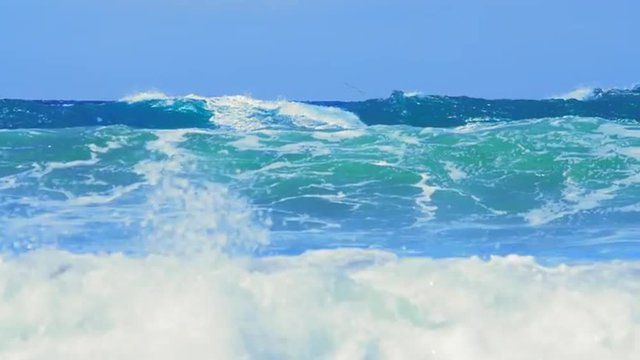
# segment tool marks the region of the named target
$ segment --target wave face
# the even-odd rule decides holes
[[[358,102],[269,102],[241,96],[172,98],[159,94],[135,96],[114,102],[0,100],[0,359],[85,359],[99,352],[103,358],[278,359],[456,359],[564,359],[637,359],[640,355],[640,221],[640,126],[638,116],[639,90],[595,91],[584,100],[502,100],[394,95],[389,99]]]

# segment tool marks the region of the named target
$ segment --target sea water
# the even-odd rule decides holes
[[[117,101],[0,101],[0,359],[483,359],[638,359],[640,348],[640,90],[593,91],[586,99],[490,100],[395,93],[389,98],[355,102],[264,101],[242,96],[212,97],[140,94]]]

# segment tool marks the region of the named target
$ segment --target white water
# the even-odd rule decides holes
[[[388,253],[353,250],[310,252],[296,257],[231,260],[227,258],[152,256],[137,259],[118,255],[72,255],[64,252],[44,251],[0,262],[0,359],[244,359],[544,359],[637,359],[640,355],[640,263],[621,263],[544,269],[531,259],[518,257],[495,258],[487,263],[474,258],[445,260],[399,259]]]
[[[622,262],[548,268],[539,265],[531,258],[513,256],[482,261],[476,258],[447,259],[399,258],[388,252],[350,249],[316,251],[289,257],[253,257],[246,255],[268,241],[268,234],[246,203],[218,185],[198,185],[171,175],[160,180],[148,201],[149,214],[145,226],[150,253],[142,258],[113,254],[76,254],[55,250],[41,250],[18,256],[0,256],[0,360],[169,359],[391,359],[494,360],[574,359],[578,360],[637,359],[640,355],[640,262]],[[158,140],[153,146],[164,145],[166,153],[172,153],[171,141]],[[164,176],[175,169],[165,164]],[[245,255],[228,256],[229,250]],[[167,160],[168,164],[178,160],[175,156]]]
[[[555,99],[572,100],[570,99],[577,100],[586,100],[590,98],[593,94],[594,89],[591,87],[586,87],[582,86],[584,87],[579,87],[569,92],[559,95],[551,97]]]
[[[166,174],[174,172],[175,155],[163,167],[164,176],[148,199],[148,214],[144,226],[149,255],[138,257],[120,255],[76,254],[55,250],[41,250],[18,256],[0,256],[0,360],[167,359],[470,359],[574,359],[578,360],[637,359],[640,353],[640,263],[598,263],[586,266],[546,268],[525,257],[494,258],[486,263],[476,258],[434,260],[426,258],[396,258],[393,254],[379,251],[347,249],[309,252],[299,256],[261,258],[227,253],[248,254],[268,241],[268,234],[246,203],[217,184],[200,185]],[[171,142],[159,140],[154,146],[164,144],[172,154]]]
[[[543,359],[640,359],[640,262],[621,262],[547,268],[526,257],[493,258],[486,263],[476,258],[447,259],[399,258],[390,253],[364,250],[333,250],[309,252],[299,256],[256,258],[249,254],[268,241],[268,221],[253,213],[249,204],[221,185],[192,182],[185,178],[193,155],[178,147],[187,133],[173,130],[156,132],[157,139],[148,143],[148,149],[163,157],[141,161],[134,169],[152,189],[142,205],[145,215],[142,229],[150,255],[142,257],[98,254],[79,255],[57,250],[41,250],[16,257],[0,256],[0,360],[63,359],[393,359],[469,359],[526,360]],[[428,217],[434,210],[430,196],[437,190],[425,174],[415,186],[422,190],[417,203]],[[586,207],[603,199],[569,188],[562,195],[566,203]],[[20,235],[38,221],[50,234],[60,229],[50,217],[40,217],[7,232]],[[250,135],[232,144],[239,148],[261,147],[260,137]],[[362,136],[358,130],[313,137],[324,141]],[[628,177],[615,186],[637,184],[637,177]],[[407,144],[419,143],[409,136],[396,138]],[[318,144],[309,142],[303,145],[317,150]],[[287,164],[278,161],[271,166],[286,168]],[[461,175],[448,169],[452,179]],[[93,198],[81,198],[83,205]],[[333,201],[342,201],[338,193]]]
[[[357,129],[365,126],[355,114],[334,107],[319,106],[284,100],[268,101],[255,99],[248,96],[235,96],[205,97],[197,95],[189,95],[181,97],[172,97],[160,92],[151,91],[139,93],[124,97],[120,101],[132,103],[146,101],[159,101],[168,106],[173,106],[176,101],[183,100],[201,101],[212,114],[211,122],[223,127],[241,131],[251,131],[275,127],[291,127],[319,130],[334,129]]]

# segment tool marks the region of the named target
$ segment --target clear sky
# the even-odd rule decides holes
[[[195,93],[203,95],[248,94],[258,98],[319,99],[358,99],[387,96],[393,89],[415,90],[430,94],[539,98],[557,95],[581,86],[624,87],[640,82],[640,1],[632,0],[0,0],[0,97],[24,98],[115,99],[135,92],[155,89],[173,95]]]

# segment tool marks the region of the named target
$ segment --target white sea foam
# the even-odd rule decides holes
[[[94,152],[92,153],[90,159],[84,160],[76,160],[65,162],[50,162],[45,164],[44,168],[40,172],[40,170],[36,171],[37,176],[45,175],[51,172],[56,170],[72,168],[74,167],[89,166],[97,164],[99,160]]]
[[[445,161],[444,164],[445,169],[448,173],[450,178],[455,181],[463,180],[463,179],[467,178],[468,175],[451,161]]]
[[[571,100],[569,99],[580,100],[586,100],[592,96],[593,95],[593,91],[594,89],[590,87],[578,87],[570,92],[552,97],[553,98],[558,99]]]
[[[103,154],[108,152],[112,150],[121,148],[124,144],[120,141],[108,141],[104,146],[100,146],[95,144],[89,144],[88,146],[91,152],[96,153]]]
[[[640,137],[640,131],[631,125],[612,122],[598,124],[592,136],[586,139],[571,139],[575,142],[581,141],[579,145],[587,147],[594,143],[600,146],[593,147],[591,151],[594,158],[602,158],[623,155],[630,158],[628,164],[628,175],[603,183],[597,188],[581,186],[578,182],[569,177],[566,178],[560,199],[547,201],[539,208],[526,212],[523,216],[530,225],[542,225],[559,219],[586,211],[601,208],[609,201],[615,199],[625,193],[628,188],[640,185],[640,175],[638,175],[638,168],[632,161],[640,158],[639,146],[629,146],[635,144]],[[594,121],[590,119],[581,119],[581,121]],[[613,207],[614,211],[622,210]],[[562,156],[569,156],[567,153]]]
[[[289,143],[281,146],[277,148],[278,152],[283,154],[296,153],[309,152],[313,156],[322,156],[330,154],[331,150],[323,143],[319,141],[303,141],[301,142]]]
[[[146,183],[152,185],[157,185],[166,175],[170,178],[180,172],[185,165],[192,159],[192,155],[189,153],[180,149],[179,144],[184,141],[187,134],[197,132],[197,130],[189,129],[182,129],[178,130],[160,130],[155,132],[157,139],[147,143],[146,148],[151,151],[164,155],[166,158],[160,161],[154,160],[145,160],[138,163],[133,168],[135,172],[141,175],[146,179]]]
[[[326,129],[334,128],[341,129],[347,129],[360,128],[364,126],[356,115],[352,113],[336,108],[323,106],[317,106],[293,102],[278,101],[280,112],[284,115],[294,118],[296,123],[303,127],[307,123],[320,123],[315,127]]]
[[[259,100],[244,95],[215,97],[205,97],[193,94],[181,97],[173,97],[160,92],[153,91],[139,93],[124,97],[120,101],[132,103],[153,100],[161,100],[168,106],[172,106],[179,100],[203,102],[212,114],[211,121],[218,125],[244,131],[252,131],[265,129],[273,127],[296,127],[310,129],[356,129],[364,126],[355,114],[337,108],[325,106],[318,106],[297,102],[283,100],[271,101]]]
[[[133,103],[137,102],[153,100],[168,100],[173,98],[166,94],[159,91],[146,91],[144,92],[140,92],[129,95],[122,98],[119,100],[121,101]]]
[[[230,143],[233,146],[240,150],[257,150],[262,148],[259,137],[254,135],[248,135]]]
[[[640,138],[640,130],[629,127],[624,125],[611,122],[612,123],[608,123],[602,124],[598,127],[598,132],[608,136],[615,136],[623,138]]]
[[[435,217],[435,213],[438,207],[432,203],[432,197],[435,192],[438,188],[434,186],[428,185],[429,177],[427,174],[420,174],[420,180],[417,184],[413,185],[417,187],[422,191],[420,195],[416,197],[415,201],[417,205],[420,209],[424,216],[424,218],[419,220],[418,222],[431,220]]]
[[[631,147],[620,149],[619,148],[619,152],[629,157],[634,158],[638,160],[640,160],[640,146],[635,146],[637,147]]]
[[[73,255],[62,252],[39,252],[0,261],[0,359],[34,359],[204,359],[427,359],[460,360],[493,359],[631,360],[640,357],[639,263],[620,263],[544,268],[529,258],[516,257],[494,258],[487,263],[474,258],[445,260],[397,259],[389,253],[355,250],[313,251],[300,256],[242,260],[219,259],[214,263],[200,259],[160,256],[131,258],[120,255]]]
[[[640,183],[640,174],[634,174],[622,179],[613,181],[610,186],[605,187],[593,190],[589,190],[581,188],[570,179],[565,182],[565,188],[562,193],[562,201],[549,202],[540,208],[532,210],[525,214],[524,217],[531,225],[542,225],[558,219],[585,211],[597,208],[607,201],[613,199],[620,190]]]
[[[332,142],[338,142],[345,139],[351,139],[359,137],[364,135],[365,133],[363,130],[359,129],[357,130],[347,130],[331,132],[314,132],[313,137],[320,140],[324,140]]]
[[[419,97],[424,95],[424,93],[420,91],[404,91],[403,93],[404,97],[409,97],[407,98],[415,97]]]
[[[246,131],[250,131],[281,126],[290,126],[313,129],[352,129],[364,126],[354,114],[336,108],[310,105],[282,100],[278,101],[263,101],[244,96],[230,96],[211,98],[201,98],[192,96],[192,98],[205,100],[208,107],[213,113],[211,121],[218,125]]]
[[[123,144],[117,141],[109,141],[103,146],[99,146],[95,144],[88,144],[87,146],[90,151],[90,158],[85,160],[75,160],[64,162],[49,162],[42,164],[35,164],[35,169],[31,172],[31,176],[40,177],[48,174],[56,170],[67,169],[77,167],[86,167],[98,164],[100,160],[98,155],[106,153],[114,149],[120,148]]]
[[[396,131],[390,131],[388,132],[388,136],[392,139],[396,140],[402,143],[409,145],[419,145],[421,140],[417,137],[408,134],[400,130]]]
[[[15,176],[3,176],[5,177],[0,177],[0,190],[5,190],[13,188],[17,186],[18,182]]]

